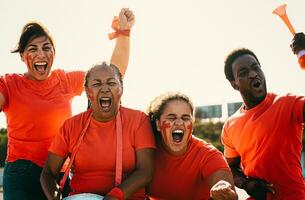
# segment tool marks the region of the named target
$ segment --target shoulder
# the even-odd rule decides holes
[[[88,110],[83,112],[82,112],[69,118],[70,119],[65,120],[64,125],[65,126],[70,126],[72,125],[78,127],[82,127],[82,126],[87,120],[91,115],[92,110]]]
[[[129,121],[135,120],[139,120],[141,121],[149,118],[148,117],[143,111],[142,113],[142,111],[129,108],[125,107],[122,106],[120,109],[121,114],[123,119]]]
[[[24,76],[24,74],[14,73],[10,74],[6,74],[1,76],[2,81],[3,80],[10,81],[16,80],[14,81],[23,80],[23,78],[25,81],[26,79],[24,79]]]
[[[195,150],[199,153],[202,154],[219,153],[221,152],[216,148],[216,147],[209,143],[195,136],[192,136],[191,141],[191,149]]]
[[[53,70],[51,73],[51,78],[52,76],[56,77],[65,78],[69,78],[71,76],[78,76],[82,77],[86,74],[85,73],[84,71],[67,71],[60,69],[55,69],[57,70]]]

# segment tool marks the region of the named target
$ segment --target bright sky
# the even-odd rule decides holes
[[[295,1],[291,0],[283,1],[275,0],[271,1],[261,0],[252,1],[242,0],[217,0],[213,1],[197,0],[156,0],[152,1],[144,0],[90,0],[86,1],[76,0],[51,0],[47,1],[35,0],[0,0],[0,74],[11,73],[22,73],[26,72],[26,66],[20,59],[18,54],[11,54],[10,50],[16,46],[22,27],[30,20],[40,21],[48,27],[56,42],[56,56],[53,69],[60,68],[67,70],[85,70],[94,63],[105,60],[109,61],[115,41],[109,41],[106,34],[111,31],[110,25],[113,16],[119,13],[121,7],[130,7],[136,15],[136,23],[132,31],[131,40],[131,53],[129,66],[125,78],[124,87],[123,104],[129,107],[145,110],[151,100],[162,92],[173,90],[181,91],[191,96],[196,106],[233,102],[241,100],[239,93],[233,90],[224,75],[223,69],[225,56],[235,48],[244,47],[250,48],[257,54],[266,76],[268,90],[279,93],[291,92],[298,94],[304,94],[305,82],[305,72],[299,68],[296,57],[292,53],[289,47],[292,36],[280,18],[272,13],[275,8],[283,3],[287,3],[287,12],[292,23],[297,31],[305,31],[305,1]],[[73,114],[85,111],[86,105],[85,95],[73,99]],[[6,127],[5,118],[3,112],[0,116],[0,127]]]

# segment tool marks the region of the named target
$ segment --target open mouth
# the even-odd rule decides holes
[[[174,142],[176,143],[180,143],[182,140],[184,135],[184,131],[182,130],[174,130],[172,133],[172,137]]]
[[[100,106],[103,112],[104,111],[109,111],[111,107],[112,103],[112,99],[109,97],[101,97],[99,100]]]
[[[47,62],[37,62],[35,63],[34,64],[34,68],[40,73],[45,73],[47,69]]]
[[[252,87],[257,89],[258,88],[260,87],[262,83],[261,82],[259,79],[253,79],[255,80],[251,81],[251,85]]]

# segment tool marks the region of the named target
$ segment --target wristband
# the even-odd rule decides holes
[[[114,17],[113,21],[112,22],[112,29],[116,32],[109,33],[108,36],[110,40],[111,40],[118,37],[119,35],[123,35],[129,37],[130,35],[130,30],[120,30],[119,27],[119,21],[117,17]]]
[[[112,188],[112,190],[108,193],[106,194],[109,196],[115,197],[116,198],[120,200],[123,200],[123,192],[120,188],[116,187]]]

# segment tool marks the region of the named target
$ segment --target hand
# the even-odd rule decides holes
[[[133,26],[135,22],[135,17],[132,11],[127,8],[122,8],[119,14],[119,29],[122,30],[130,30]]]
[[[214,200],[237,200],[238,198],[238,196],[234,190],[232,185],[229,182],[222,180],[218,182],[211,188],[210,193],[210,197]]]
[[[261,179],[257,178],[249,178],[247,182],[244,187],[244,188],[249,195],[254,198],[258,200],[266,200],[267,196],[267,192],[269,192],[273,194],[275,194],[275,189],[273,185]]]
[[[296,54],[301,50],[305,50],[305,36],[303,32],[299,32],[301,33],[296,33],[294,37],[290,46],[294,54]]]

